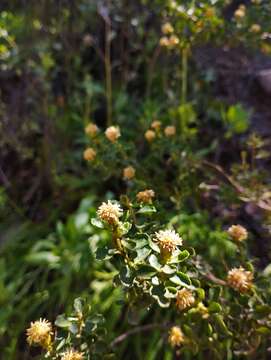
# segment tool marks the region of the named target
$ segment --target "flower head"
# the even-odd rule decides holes
[[[86,135],[91,136],[89,137],[94,137],[97,133],[98,132],[98,128],[96,124],[90,123],[85,127],[85,131]]]
[[[98,213],[99,218],[104,221],[111,225],[114,225],[118,223],[119,219],[123,213],[123,211],[119,204],[115,203],[113,203],[109,200],[107,203],[103,202],[98,209],[97,213]]]
[[[227,282],[229,286],[230,286],[237,291],[241,293],[245,293],[249,291],[252,287],[253,273],[249,271],[246,271],[244,268],[240,267],[238,268],[234,268],[229,271],[227,277]]]
[[[178,37],[175,35],[171,35],[168,40],[169,42],[169,46],[170,48],[174,48],[175,46],[179,44],[179,42],[180,42]]]
[[[243,19],[245,17],[246,13],[246,9],[244,5],[240,5],[238,9],[234,12],[234,16],[236,19],[237,20]]]
[[[113,142],[113,143],[117,141],[117,140],[121,135],[119,127],[115,126],[111,126],[107,128],[105,132],[105,135],[109,141]]]
[[[174,136],[176,133],[176,127],[174,126],[167,126],[164,130],[165,135],[168,137]]]
[[[83,158],[87,161],[93,161],[95,159],[96,155],[96,151],[92,148],[90,148],[90,147],[86,149],[83,154]]]
[[[138,202],[147,203],[151,203],[153,198],[155,197],[155,194],[153,190],[149,189],[150,190],[146,190],[139,192],[138,193],[136,196]]]
[[[195,302],[195,297],[194,297],[192,292],[189,290],[185,288],[182,289],[177,292],[176,303],[176,307],[181,311],[187,308],[192,306]]]
[[[169,344],[173,347],[175,347],[179,346],[185,342],[185,338],[183,333],[181,329],[179,327],[175,326],[174,326],[170,329],[169,334],[168,340]]]
[[[123,178],[126,180],[132,180],[130,179],[134,178],[136,170],[135,172],[135,169],[131,166],[129,166],[123,169]]]
[[[155,139],[156,135],[154,131],[152,130],[148,130],[144,133],[146,134],[144,135],[147,141],[150,142],[151,142]]]
[[[27,336],[27,341],[30,345],[35,344],[35,345],[39,345],[44,348],[47,349],[49,348],[51,343],[52,327],[51,323],[45,319],[40,319],[40,320],[33,322],[31,322],[30,327],[26,330]]]
[[[172,25],[168,22],[164,24],[163,23],[162,29],[162,33],[166,35],[170,34],[174,32],[174,29]]]
[[[248,235],[248,233],[246,229],[243,226],[239,225],[232,225],[227,231],[230,236],[234,241],[238,242],[242,242],[242,241],[247,239]]]
[[[169,45],[169,41],[168,37],[164,36],[162,38],[161,36],[159,43],[161,47],[168,47]]]
[[[63,355],[62,354],[61,360],[82,360],[83,358],[83,353],[76,351],[71,349],[71,350],[66,351]]]
[[[157,242],[162,254],[162,256],[166,258],[170,256],[172,253],[177,247],[177,246],[182,245],[182,240],[180,236],[173,230],[167,229],[169,230],[159,230],[161,231],[155,233],[155,239],[153,239]]]
[[[250,28],[250,32],[255,33],[259,33],[261,30],[261,26],[258,24],[252,24]]]
[[[161,122],[157,120],[154,120],[151,124],[151,128],[156,129],[154,130],[159,130],[161,126]]]

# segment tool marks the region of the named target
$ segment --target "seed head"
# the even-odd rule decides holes
[[[238,242],[242,242],[242,241],[247,239],[248,235],[248,233],[246,229],[243,226],[239,225],[232,225],[227,231],[230,236],[234,241]]]
[[[61,360],[82,360],[83,358],[83,353],[76,351],[71,349],[71,350],[66,351],[63,355],[62,354]]]
[[[98,132],[98,128],[96,124],[90,123],[85,127],[85,131],[86,135],[91,136],[89,137],[94,137],[97,133]]]
[[[117,141],[117,140],[121,135],[119,127],[115,126],[111,126],[107,128],[105,132],[105,137],[106,135],[107,139],[113,143]]]
[[[148,142],[151,142],[155,139],[156,135],[154,131],[152,130],[147,130],[145,133],[145,137]]]
[[[170,329],[169,334],[168,340],[169,344],[173,347],[175,347],[179,346],[185,342],[185,338],[183,333],[181,329],[179,327],[175,326],[174,326]]]
[[[95,159],[96,155],[96,151],[92,148],[88,148],[84,151],[83,156],[83,158],[87,161],[93,161]]]
[[[176,303],[176,307],[181,311],[187,308],[192,306],[195,302],[195,297],[194,297],[192,292],[189,290],[185,288],[182,289],[177,292]]]
[[[153,198],[155,197],[155,194],[153,190],[149,189],[150,190],[145,190],[138,193],[136,196],[138,202],[147,203],[151,203]]]
[[[27,341],[30,345],[35,344],[33,345],[38,345],[46,349],[49,349],[51,343],[52,327],[51,323],[45,319],[40,319],[40,320],[33,322],[31,322],[30,326],[27,330],[26,332],[27,336]]]
[[[174,126],[167,126],[164,130],[165,136],[170,137],[175,135],[176,133],[176,127]]]
[[[229,271],[227,277],[227,281],[228,285],[237,291],[241,293],[245,293],[249,292],[252,287],[253,283],[252,284],[253,277],[253,273],[249,271],[246,271],[244,268],[240,267],[238,268],[234,268]]]
[[[101,220],[106,222],[111,225],[116,225],[119,221],[119,219],[123,213],[123,211],[119,204],[115,203],[113,203],[109,200],[107,203],[103,202],[98,209],[97,213],[99,217]]]

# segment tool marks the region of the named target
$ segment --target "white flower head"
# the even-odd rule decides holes
[[[117,224],[119,220],[123,213],[123,211],[119,204],[118,203],[114,203],[109,200],[107,203],[105,202],[102,203],[98,209],[97,213],[100,219],[106,222],[111,225]]]

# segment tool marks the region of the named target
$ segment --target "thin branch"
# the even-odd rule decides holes
[[[166,328],[170,327],[170,325],[164,324],[149,324],[147,325],[139,326],[132,329],[122,334],[116,338],[111,342],[110,347],[113,347],[122,342],[128,337],[137,333],[148,331],[158,328]]]

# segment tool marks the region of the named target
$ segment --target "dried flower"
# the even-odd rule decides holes
[[[40,319],[40,320],[33,322],[31,322],[30,327],[26,330],[27,336],[27,341],[31,346],[32,344],[39,345],[48,350],[49,350],[51,344],[52,326],[50,322],[45,319]]]
[[[155,233],[155,238],[153,239],[157,242],[161,252],[162,257],[166,260],[171,257],[171,255],[178,245],[182,245],[182,240],[180,236],[173,230],[159,230],[161,231]]]
[[[162,33],[166,35],[170,34],[174,32],[174,29],[172,25],[169,22],[165,23],[162,27]]]
[[[82,360],[83,358],[83,353],[76,351],[71,349],[71,350],[66,351],[61,358],[61,360]]]
[[[151,203],[153,198],[155,197],[155,195],[154,191],[150,189],[151,190],[146,190],[139,192],[136,196],[138,202],[147,203]]]
[[[114,142],[112,143],[116,142],[117,139],[121,136],[119,127],[115,126],[111,126],[107,128],[105,132],[105,135],[109,141]]]
[[[251,24],[250,31],[250,32],[255,33],[259,33],[261,30],[261,26],[258,24],[253,24],[252,26]]]
[[[96,155],[96,151],[92,148],[90,148],[90,147],[86,149],[83,154],[83,158],[87,161],[93,161],[95,159]]]
[[[242,241],[247,239],[248,235],[248,233],[246,229],[243,226],[239,225],[232,225],[227,231],[228,233],[234,241],[238,242],[242,242]]]
[[[197,310],[201,315],[203,319],[205,319],[209,318],[209,314],[208,309],[202,302],[199,302],[196,309],[197,309]]]
[[[174,126],[167,126],[164,130],[165,135],[168,137],[174,136],[176,133],[176,127]]]
[[[91,136],[89,137],[94,137],[97,133],[98,132],[98,128],[96,124],[90,123],[85,127],[85,131],[86,135]]]
[[[185,342],[185,338],[183,333],[181,329],[179,327],[175,326],[174,326],[170,329],[169,334],[168,340],[169,344],[173,347],[175,347],[179,346]]]
[[[123,178],[126,180],[132,180],[130,179],[134,178],[136,170],[135,172],[135,169],[131,166],[129,166],[123,169]]]
[[[237,291],[241,293],[245,293],[249,291],[252,287],[252,284],[253,276],[252,272],[248,271],[241,267],[237,268],[234,268],[229,271],[227,277],[227,282],[229,286],[230,286]]]
[[[195,297],[194,297],[192,292],[189,290],[185,288],[182,289],[177,292],[176,303],[176,307],[181,311],[187,308],[192,306],[195,302]]]
[[[145,137],[148,142],[151,142],[155,139],[156,135],[154,131],[152,130],[147,130],[145,133]]]
[[[157,120],[155,120],[151,123],[151,127],[156,130],[159,130],[161,126],[161,122]]]
[[[119,204],[115,203],[113,203],[109,200],[107,203],[103,202],[98,209],[97,213],[100,219],[106,222],[111,225],[114,225],[118,223],[119,219],[123,213],[123,211]]]

